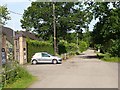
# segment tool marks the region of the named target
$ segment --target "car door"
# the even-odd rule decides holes
[[[37,61],[37,62],[41,62],[41,53],[36,53],[35,56],[34,56]]]
[[[45,53],[41,53],[41,57],[42,55],[41,60],[41,61],[45,63],[51,63],[52,61],[51,56],[49,54]]]

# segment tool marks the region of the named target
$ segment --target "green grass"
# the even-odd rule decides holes
[[[16,88],[16,90],[17,90],[17,88],[26,88],[29,87],[31,84],[36,81],[36,77],[33,77],[33,76],[28,76],[28,77],[21,78],[15,81],[14,83],[11,84],[9,84],[3,88]],[[15,89],[14,90],[15,90]]]
[[[17,90],[19,88],[26,88],[30,86],[31,84],[37,80],[37,78],[33,76],[29,73],[25,67],[18,65],[20,66],[16,66],[16,70],[15,68],[12,72],[6,73],[8,77],[9,74],[11,77],[9,77],[11,78],[6,80],[6,84],[2,84],[5,85],[2,87],[6,89],[7,88],[12,88],[9,90],[14,89],[12,90]],[[14,75],[15,72],[19,73],[15,76],[12,76],[11,75]]]
[[[0,84],[0,90],[2,89],[2,84]]]
[[[104,61],[109,62],[120,62],[120,57],[112,57],[108,54],[97,53],[98,58]]]
[[[116,57],[104,57],[103,60],[109,62],[120,62],[120,58]]]

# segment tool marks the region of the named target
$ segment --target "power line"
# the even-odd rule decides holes
[[[24,15],[10,10],[9,10],[9,12],[19,15]]]
[[[20,15],[24,15],[10,10],[8,11],[14,14]],[[27,0],[31,2],[33,1],[31,0]]]

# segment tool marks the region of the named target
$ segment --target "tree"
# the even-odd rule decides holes
[[[9,12],[6,6],[0,6],[0,23],[4,25],[5,25],[7,20],[10,20]]]
[[[66,36],[68,31],[72,30],[76,30],[76,31],[82,28],[86,28],[92,19],[92,12],[88,12],[84,9],[81,7],[83,7],[83,3],[77,2],[78,3],[70,2],[56,2],[55,5],[56,24],[56,27],[58,40],[61,39],[67,40],[65,39],[67,38]],[[41,37],[45,40],[47,40],[51,37],[53,36],[53,19],[52,6],[52,2],[32,2],[31,6],[27,8],[24,12],[22,20],[21,18],[22,28],[26,28],[24,29],[35,32]],[[76,27],[79,26],[79,29]],[[89,17],[91,18],[88,18]]]
[[[120,48],[118,43],[117,45],[118,41],[120,44],[120,26],[119,28],[120,24],[120,7],[118,7],[118,5],[120,2],[118,3],[113,3],[114,7],[115,8],[110,8],[109,4],[111,3],[106,2],[102,3],[104,2],[101,3],[97,3],[95,9],[94,9],[96,17],[97,18],[99,18],[99,22],[95,25],[95,27],[93,31],[93,40],[95,44],[100,44],[101,46],[101,48],[103,52],[107,52],[114,56],[120,56],[119,51],[120,53]]]

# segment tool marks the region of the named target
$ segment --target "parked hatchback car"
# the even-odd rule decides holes
[[[54,56],[46,52],[37,52],[39,53],[35,53],[32,58],[31,61],[32,64],[43,63],[54,63],[52,64],[62,63],[62,59],[56,56]]]

